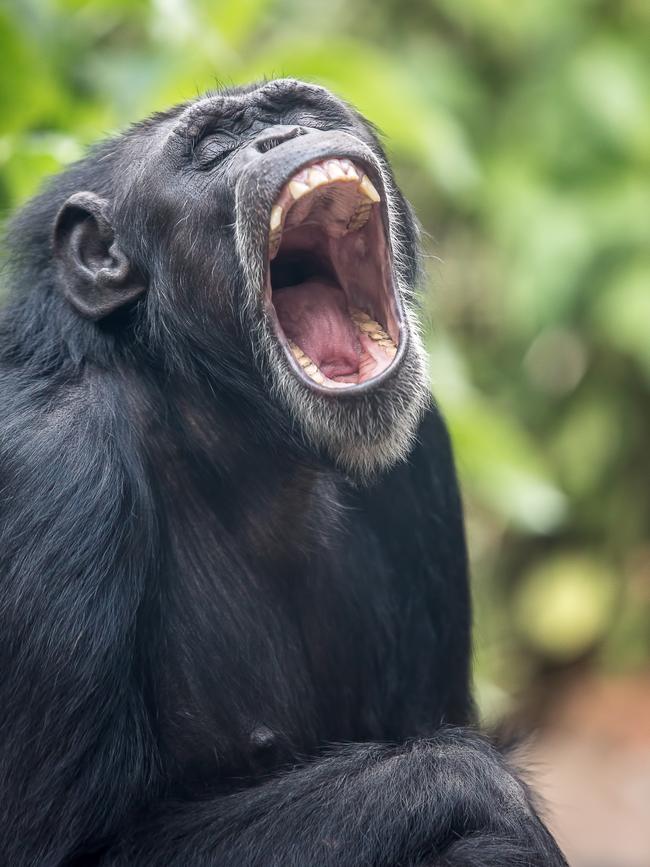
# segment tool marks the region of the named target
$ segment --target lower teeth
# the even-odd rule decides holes
[[[397,348],[394,342],[379,323],[371,318],[366,312],[354,307],[351,311],[351,317],[359,329],[384,349],[391,358],[395,356]]]
[[[326,379],[318,367],[302,350],[299,346],[292,341],[289,341],[289,347],[295,359],[307,375],[319,384],[323,384]]]
[[[365,334],[378,344],[392,360],[397,352],[397,347],[392,339],[386,332],[379,323],[374,320],[365,312],[357,308],[351,308],[350,313],[351,317],[361,332]],[[289,340],[288,344],[292,354],[300,366],[311,379],[319,384],[325,383],[325,377],[316,364],[295,342]]]

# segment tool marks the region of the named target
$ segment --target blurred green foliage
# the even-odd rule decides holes
[[[477,604],[477,680],[485,714],[500,715],[542,667],[583,663],[616,668],[646,666],[650,655],[650,5],[644,0],[329,0],[34,0],[20,0],[0,7],[0,207],[6,214],[36,190],[42,178],[80,155],[87,143],[147,113],[215,85],[285,74],[322,82],[355,104],[381,128],[400,181],[425,228],[428,280],[423,301],[434,388],[452,428],[466,500]]]

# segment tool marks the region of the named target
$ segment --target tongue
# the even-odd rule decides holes
[[[332,379],[351,375],[359,371],[360,349],[356,328],[349,316],[345,294],[338,286],[323,279],[311,279],[303,283],[274,290],[272,299],[280,323],[287,337],[297,344],[318,366],[324,375]]]

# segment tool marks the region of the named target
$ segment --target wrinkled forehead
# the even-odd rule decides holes
[[[179,113],[172,128],[172,132],[177,135],[197,134],[206,121],[240,122],[244,121],[275,124],[280,113],[289,121],[293,120],[291,112],[299,113],[301,122],[309,126],[310,119],[317,123],[337,122],[349,123],[355,120],[353,113],[343,102],[323,87],[293,79],[278,79],[240,89],[226,90],[208,94],[188,105]]]

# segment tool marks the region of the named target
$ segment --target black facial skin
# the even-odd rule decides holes
[[[88,157],[59,176],[14,219],[9,238],[9,299],[0,319],[0,480],[0,852],[11,867],[183,867],[351,865],[546,865],[566,863],[533,807],[528,791],[498,752],[475,732],[469,681],[470,616],[462,514],[448,439],[440,414],[427,400],[419,344],[407,306],[418,268],[415,224],[371,128],[354,111],[323,89],[289,79],[219,93],[155,116],[94,149]],[[397,307],[404,315],[403,339],[393,364],[381,377],[336,396],[301,381],[273,333],[264,288],[269,208],[292,169],[322,153],[359,158],[388,202],[381,213],[392,258]]]

